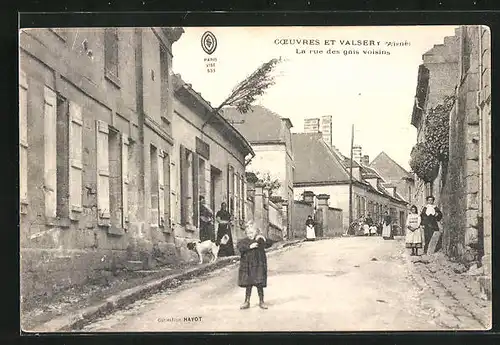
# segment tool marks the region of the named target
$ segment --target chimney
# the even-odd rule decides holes
[[[364,155],[361,160],[361,164],[362,164],[366,166],[370,165],[369,164],[369,157],[368,155]]]
[[[361,163],[362,155],[362,147],[359,145],[354,145],[353,148],[353,160],[357,162],[357,163]]]

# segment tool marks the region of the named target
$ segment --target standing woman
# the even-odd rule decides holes
[[[233,242],[230,225],[231,225],[231,214],[227,210],[227,204],[224,202],[221,203],[221,208],[216,214],[216,220],[218,224],[217,237],[217,243],[221,243],[220,242],[223,236],[227,234],[229,237],[227,244],[220,244],[220,247],[218,256],[220,257],[227,256],[231,256],[235,255],[233,244]]]
[[[411,248],[412,252],[411,253],[412,256],[418,255],[418,249],[422,247],[422,238],[421,221],[421,217],[418,213],[418,208],[413,204],[411,207],[411,211],[407,218],[406,225],[406,248]]]
[[[305,224],[306,226],[306,240],[310,241],[314,241],[316,237],[315,234],[315,223],[311,215],[309,215],[307,219]]]
[[[384,239],[385,240],[389,239],[393,239],[393,236],[391,226],[392,220],[390,216],[387,211],[385,211],[383,220],[383,224],[382,235]]]
[[[434,205],[435,200],[433,196],[429,196],[425,199],[427,200],[427,205],[422,209],[421,216],[421,222],[424,228],[424,253],[426,253],[431,239],[435,231],[439,231],[438,223],[442,218],[442,213],[437,206]]]

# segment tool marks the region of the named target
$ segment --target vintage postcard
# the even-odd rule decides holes
[[[491,31],[484,25],[451,26],[307,27],[130,27],[20,29],[19,56],[19,147],[21,330],[27,332],[256,332],[487,330],[491,328]]]

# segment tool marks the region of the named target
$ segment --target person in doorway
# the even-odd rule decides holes
[[[411,248],[411,256],[415,256],[418,255],[418,249],[422,247],[422,242],[421,217],[418,213],[418,208],[413,204],[410,209],[410,213],[407,218],[406,223],[406,248]]]
[[[226,203],[222,201],[220,210],[216,214],[216,220],[218,224],[217,234],[216,238],[219,243],[223,236],[227,234],[229,237],[228,243],[220,245],[219,253],[219,257],[230,256],[235,255],[232,236],[231,229],[231,225],[232,217],[230,213],[228,212]]]
[[[384,212],[383,223],[382,235],[384,239],[384,240],[393,239],[392,228],[392,220],[390,216],[387,211]]]
[[[206,205],[204,196],[199,196],[200,206],[200,218],[199,222],[200,226],[200,241],[202,242],[206,240],[214,240],[213,221],[213,212],[211,208],[207,205]]]
[[[314,241],[316,239],[315,232],[315,223],[311,215],[309,215],[307,219],[305,224],[306,226],[306,240],[310,241]]]
[[[420,215],[421,217],[421,223],[424,229],[424,253],[427,253],[428,247],[434,232],[439,231],[439,227],[438,223],[442,218],[442,213],[438,207],[434,205],[435,199],[433,196],[426,197],[427,205],[423,207]]]
[[[264,300],[264,289],[267,285],[267,259],[265,249],[272,245],[272,241],[263,236],[253,223],[248,222],[245,230],[247,237],[239,241],[237,245],[239,251],[241,255],[238,277],[238,286],[245,288],[245,300],[239,309],[248,309],[250,306],[250,299],[253,286],[257,287],[259,298],[259,306],[263,309],[269,309]]]

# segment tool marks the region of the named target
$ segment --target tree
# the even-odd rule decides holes
[[[274,58],[269,61],[264,63],[250,75],[242,81],[234,88],[229,96],[215,109],[213,111],[202,127],[202,131],[215,114],[217,114],[223,107],[230,106],[234,106],[240,113],[244,114],[251,110],[251,106],[258,96],[262,96],[269,87],[275,84],[275,77],[272,73],[277,65],[282,62],[281,58]]]
[[[281,184],[278,179],[273,179],[270,174],[269,172],[261,174],[260,172],[257,172],[256,175],[259,179],[259,181],[263,183],[265,188],[269,190],[269,196],[272,196],[274,191],[280,188]]]
[[[264,63],[250,75],[242,81],[234,88],[229,96],[219,105],[215,111],[216,113],[225,106],[234,106],[241,113],[247,113],[251,108],[251,106],[258,96],[262,96],[269,87],[275,84],[275,76],[271,75],[278,63],[282,62],[282,58],[274,58],[269,61]]]

